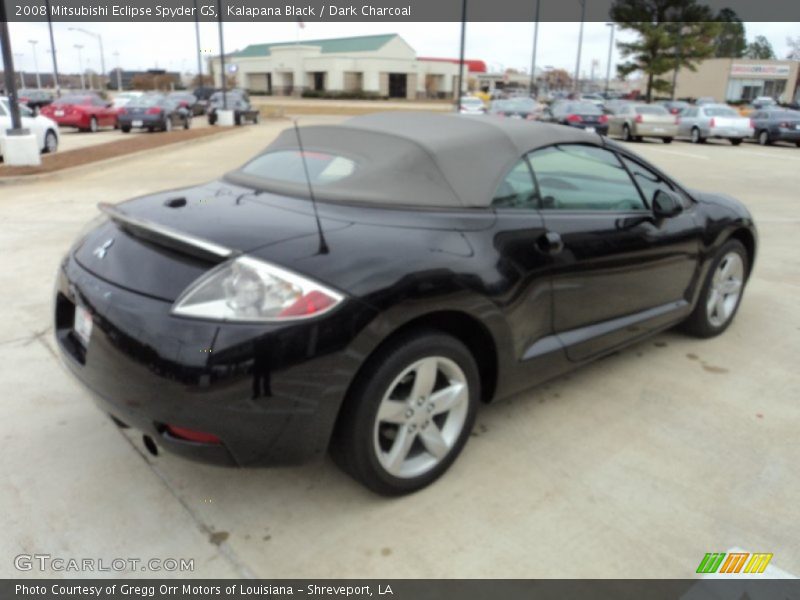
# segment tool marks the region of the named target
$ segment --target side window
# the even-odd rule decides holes
[[[579,145],[560,145],[536,151],[528,155],[539,189],[541,209],[569,210],[627,211],[647,209],[638,190],[620,161],[614,153],[598,147]]]
[[[641,190],[647,202],[651,204],[655,194],[658,190],[662,189],[666,191],[674,191],[671,185],[656,173],[636,162],[625,157],[621,157],[623,161]]]
[[[6,108],[4,103],[0,102],[0,117],[4,117],[7,116]]]
[[[536,188],[526,160],[520,160],[509,172],[498,186],[493,198],[492,205],[497,208],[536,208]]]
[[[697,109],[695,108],[689,108],[684,111],[683,116],[688,117],[686,118],[691,118],[695,117],[697,113]]]

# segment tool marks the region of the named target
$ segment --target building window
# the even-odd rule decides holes
[[[778,99],[783,95],[786,89],[787,80],[783,79],[730,79],[728,85],[726,96],[726,100],[731,101],[737,101],[739,100],[750,101],[760,96],[767,96]]]

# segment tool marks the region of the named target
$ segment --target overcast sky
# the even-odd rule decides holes
[[[81,44],[84,68],[100,69],[99,51],[96,39],[80,32],[70,31],[69,27],[80,27],[102,34],[105,50],[106,69],[110,70],[119,64],[123,69],[143,69],[157,67],[175,70],[196,72],[195,31],[193,23],[55,23],[54,29],[60,71],[78,72],[78,50],[73,46]],[[458,57],[460,23],[307,23],[302,30],[293,22],[281,23],[225,23],[226,52],[254,43],[289,41],[398,32],[422,56]],[[533,32],[533,23],[468,23],[467,28],[466,57],[485,60],[492,71],[510,67],[526,71],[530,68]],[[567,69],[571,74],[575,69],[579,23],[540,23],[537,65]],[[11,38],[18,70],[32,71],[34,63],[30,40],[38,40],[37,51],[38,63],[42,72],[51,69],[49,36],[46,23],[10,23]],[[595,75],[599,78],[605,77],[610,29],[604,23],[588,22],[584,26],[584,41],[580,70],[588,76],[596,59]],[[779,58],[785,58],[788,51],[786,37],[800,34],[798,23],[745,23],[747,37],[750,41],[757,35],[764,35],[770,40]],[[216,23],[202,23],[201,28],[202,49],[209,54],[219,54],[219,42]],[[619,59],[615,47],[611,65]],[[618,32],[617,40],[627,36]]]

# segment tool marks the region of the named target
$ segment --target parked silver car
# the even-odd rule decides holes
[[[626,141],[641,141],[643,137],[653,137],[662,139],[664,143],[671,143],[678,133],[677,117],[673,115],[663,106],[640,103],[631,103],[620,107],[618,111],[609,117],[609,135],[622,137]]]
[[[688,137],[694,143],[703,143],[709,138],[717,138],[728,139],[734,145],[740,145],[744,138],[752,137],[754,132],[751,120],[747,117],[743,117],[735,110],[725,104],[706,104],[706,105],[690,107],[682,112],[679,118],[678,137]]]

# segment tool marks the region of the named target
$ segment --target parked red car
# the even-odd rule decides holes
[[[100,127],[117,127],[117,109],[112,108],[111,104],[97,94],[87,93],[76,94],[66,95],[41,109],[41,114],[56,121],[60,127],[74,127],[84,131],[96,132]]]

